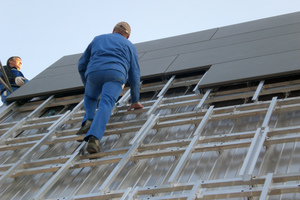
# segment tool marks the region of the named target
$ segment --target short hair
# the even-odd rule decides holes
[[[129,24],[126,22],[118,22],[120,23],[116,24],[114,28],[116,32],[120,33],[124,35],[130,36],[131,32],[131,28]]]
[[[19,59],[21,62],[21,58],[18,56],[14,56],[10,57],[7,61],[7,66],[9,66],[9,61],[14,61],[12,60]]]

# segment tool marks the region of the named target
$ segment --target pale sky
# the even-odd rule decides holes
[[[21,1],[13,0],[0,0],[1,16],[0,24],[1,30],[0,45],[0,59],[3,65],[9,57],[14,55],[22,57],[23,62],[23,66],[21,70],[28,79],[32,79],[37,75],[62,57],[83,52],[91,40],[97,35],[103,34],[111,32],[115,24],[121,21],[126,21],[131,25],[132,33],[130,40],[133,44],[179,35],[221,27],[295,12],[298,12],[300,8],[300,0],[205,0],[129,0],[125,1],[109,0],[25,0]]]

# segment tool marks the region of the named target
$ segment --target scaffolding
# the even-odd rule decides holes
[[[142,110],[126,111],[130,104],[130,89],[125,87],[114,109],[103,138],[100,143],[102,152],[96,154],[88,155],[85,149],[86,143],[76,141],[84,137],[76,135],[84,115],[83,102],[83,94],[60,97],[52,96],[19,104],[15,102],[3,108],[0,114],[0,199],[119,199],[123,200],[138,199],[150,200],[179,199],[193,200],[198,199],[300,199],[299,173],[300,155],[300,80],[294,77],[249,82],[215,88],[199,88],[199,83],[203,75],[173,76],[159,80],[141,82],[141,103],[145,106]]]

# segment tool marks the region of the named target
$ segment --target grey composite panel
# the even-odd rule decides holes
[[[215,29],[211,29],[203,31],[196,32],[182,35],[170,37],[162,39],[161,39],[135,44],[136,48],[137,48],[138,52],[144,52],[153,51],[161,49],[170,48],[183,45],[185,44],[189,44],[197,42],[205,41],[210,40],[210,39],[215,33],[218,29],[216,27]]]
[[[258,40],[249,42],[215,48],[206,50],[193,52],[179,55],[172,65],[169,67],[168,72],[181,70],[183,66],[188,70],[198,68],[204,66],[217,64],[245,59],[249,59],[249,58],[267,55],[290,51],[300,49],[300,33],[295,33],[286,35]],[[282,71],[286,71],[286,69],[282,67]]]
[[[249,33],[246,33],[238,35],[229,36],[225,38],[220,38],[207,41],[197,42],[189,44],[184,44],[180,46],[173,47],[156,50],[146,52],[140,60],[140,61],[153,59],[168,56],[185,54],[212,49],[220,47],[250,42],[258,40],[261,40],[274,37],[279,36],[295,33],[300,33],[300,23],[295,24],[290,25],[277,27],[269,29],[261,30]]]
[[[71,72],[73,73],[62,74],[51,77],[45,78],[37,78],[33,79],[16,91],[9,96],[8,98],[12,100],[13,101],[21,99],[21,100],[24,99],[36,97],[45,95],[49,95],[62,93],[81,90],[83,89],[83,85],[80,78],[79,74],[75,72]]]
[[[60,67],[68,65],[76,64],[77,66],[78,61],[82,54],[82,53],[78,54],[64,56],[50,66],[49,68]]]
[[[287,75],[296,73],[300,73],[300,50],[293,50],[295,51],[286,52],[275,54],[246,59],[214,65],[209,69],[207,73],[201,81],[199,85],[200,88],[204,88],[218,86],[235,82],[262,79]]]
[[[300,21],[300,12],[294,12],[296,13],[292,13],[285,15],[281,15],[267,18],[248,22],[244,23],[237,24],[224,27],[221,27],[218,31],[213,37],[213,39],[218,38],[225,37],[233,35],[238,35],[243,33],[255,31],[265,29],[281,26],[283,26],[289,24],[299,23]]]

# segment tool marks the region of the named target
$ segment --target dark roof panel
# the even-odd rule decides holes
[[[142,61],[139,62],[141,67],[141,74],[143,78],[151,77],[156,76],[163,76],[165,72],[167,69],[176,58],[176,56],[170,56],[168,57],[163,57],[155,59]]]
[[[198,32],[181,35],[162,39],[135,44],[136,48],[137,48],[138,52],[144,52],[157,50],[162,49],[179,46],[187,44],[191,44],[197,42],[206,41],[211,39],[211,38],[215,33],[218,29],[217,28]]]
[[[259,30],[267,29],[286,25],[289,24],[299,23],[300,21],[300,12],[296,12],[290,14],[277,16],[258,20],[228,26],[224,27],[221,27],[218,31],[213,37],[212,39],[213,39],[230,36],[233,35],[238,35],[244,33],[251,32]]]
[[[277,36],[285,35],[299,32],[300,23],[296,23],[298,24],[294,24],[267,29],[238,35],[230,36],[223,38],[215,39],[211,40],[185,44],[178,46],[167,48],[156,50],[147,51],[140,59],[140,61],[147,60],[169,56],[178,55],[182,55],[199,51],[207,50],[236,44],[251,42],[256,40],[260,40]]]
[[[300,50],[293,51],[288,51],[286,52],[268,55],[252,58],[240,60],[224,63],[214,65],[208,70],[206,74],[201,81],[199,87],[204,88],[212,87],[237,82],[251,80],[256,80],[262,78],[266,79],[267,78],[287,75],[296,73],[300,73]]]
[[[70,65],[74,64],[77,65],[77,63],[80,58],[82,54],[81,52],[80,54],[76,54],[72,55],[64,56],[60,59],[51,65],[49,68],[57,67],[61,67],[66,65]]]
[[[300,48],[300,31],[299,33],[291,34],[259,40],[231,45],[199,51],[179,55],[169,68],[167,72],[182,70],[182,68],[188,70],[198,68],[205,66],[218,64],[222,63],[231,62],[237,60],[245,59],[283,52],[296,50]],[[282,68],[282,71],[286,71],[286,68]],[[238,74],[233,75],[238,77]],[[240,66],[241,69],[244,66]]]
[[[20,99],[24,99],[36,97],[40,96],[57,94],[62,93],[80,90],[83,90],[83,85],[80,78],[79,73],[75,71],[71,72],[58,74],[52,77],[39,78],[35,78],[31,80],[26,84],[9,96],[8,98],[12,100],[13,101]]]

